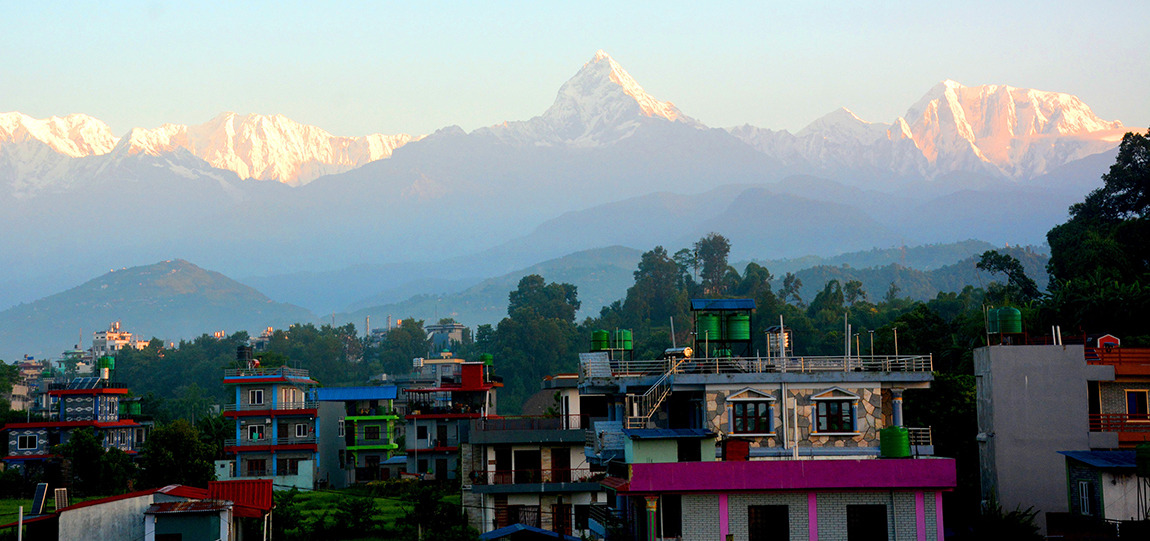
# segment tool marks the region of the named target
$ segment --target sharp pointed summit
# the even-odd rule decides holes
[[[552,106],[540,116],[524,122],[509,122],[476,132],[493,134],[505,141],[523,144],[540,144],[579,146],[593,146],[612,143],[631,136],[644,120],[677,122],[698,128],[706,128],[700,122],[685,115],[671,102],[658,100],[646,92],[625,69],[603,50],[599,50],[578,72],[561,87]]]

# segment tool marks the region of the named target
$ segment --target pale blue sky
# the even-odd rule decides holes
[[[701,7],[699,3],[541,2],[202,3],[132,2],[3,2],[0,11],[0,111],[20,111],[38,118],[80,112],[102,119],[120,136],[132,127],[154,127],[166,122],[198,125],[223,111],[279,113],[343,136],[371,133],[427,133],[454,123],[468,129],[538,115],[550,105],[559,87],[602,47],[657,98],[674,102],[681,110],[711,126],[753,125],[795,131],[841,105],[870,121],[891,122],[940,80],[951,78],[968,85],[993,83],[1072,93],[1082,98],[1101,117],[1144,130],[1150,123],[1150,2],[940,2],[907,4],[891,2],[737,2]]]

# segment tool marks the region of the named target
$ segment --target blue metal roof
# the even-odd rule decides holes
[[[1059,451],[1059,454],[1066,456],[1100,469],[1134,469],[1136,466],[1135,461],[1136,451]]]
[[[397,387],[393,385],[385,386],[343,387],[320,388],[316,389],[316,399],[319,401],[339,401],[362,400],[393,400],[397,398]]]
[[[406,455],[397,455],[390,458],[383,462],[383,464],[387,465],[402,464],[406,464],[407,459]]]
[[[707,310],[752,310],[756,307],[754,299],[691,299],[691,308],[694,311]]]
[[[487,541],[504,538],[520,532],[527,532],[531,534],[530,538],[548,538],[561,539],[564,541],[579,541],[579,538],[567,535],[563,535],[557,532],[545,530],[517,523],[482,534],[478,537],[482,541]]]
[[[704,438],[713,437],[716,435],[706,429],[668,429],[657,428],[653,429],[623,429],[623,434],[628,437],[638,439],[658,439],[681,438]]]

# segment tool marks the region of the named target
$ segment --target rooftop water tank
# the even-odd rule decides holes
[[[880,452],[882,457],[887,458],[905,458],[911,456],[909,438],[909,432],[906,427],[898,426],[894,426],[880,430]]]
[[[726,319],[726,340],[748,341],[751,339],[750,316],[746,314],[729,314]]]
[[[721,318],[719,315],[710,313],[701,313],[697,319],[697,333],[696,340],[701,341],[707,341],[709,340],[718,341],[722,339],[721,328]]]
[[[593,330],[591,336],[590,351],[602,351],[609,348],[609,333],[605,330]]]
[[[1022,333],[1022,328],[1021,313],[1018,309],[1010,307],[1007,307],[998,309],[998,322],[999,332],[1005,334],[1017,334]]]

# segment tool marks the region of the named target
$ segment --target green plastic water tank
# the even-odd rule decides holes
[[[628,330],[618,330],[613,333],[612,340],[612,349],[633,350],[633,342],[632,331]]]
[[[750,320],[750,316],[746,314],[729,314],[726,319],[726,339],[744,341],[751,339]]]
[[[710,313],[701,313],[697,319],[697,333],[696,340],[701,342],[706,341],[717,341],[722,339],[721,328],[721,318],[719,315]]]
[[[1150,443],[1143,443],[1135,446],[1135,452],[1136,472],[1137,476],[1145,478],[1150,477]]]
[[[590,347],[591,351],[602,351],[608,349],[609,345],[609,333],[605,330],[594,330],[591,334],[591,342]]]
[[[51,368],[46,368],[41,371],[40,376],[42,378],[49,378],[53,377],[53,373]]]
[[[987,311],[987,332],[990,334],[995,334],[999,333],[999,321],[998,319],[999,309],[993,308]]]
[[[114,357],[108,356],[102,356],[98,361],[97,367],[101,369],[106,368],[110,369],[114,369],[115,360]]]
[[[489,366],[493,365],[493,354],[484,353],[479,356],[479,361],[483,363],[484,365]]]
[[[1017,334],[1022,333],[1022,328],[1021,313],[1018,309],[1010,307],[1006,307],[998,309],[999,332],[1005,334]]]
[[[905,458],[911,456],[910,451],[909,432],[906,427],[898,426],[880,429],[880,448],[881,456],[885,458]]]

